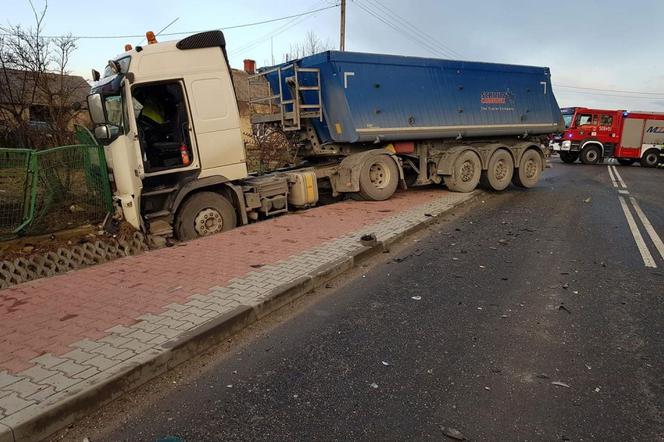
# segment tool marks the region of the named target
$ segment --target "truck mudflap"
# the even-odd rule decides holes
[[[405,188],[405,182],[404,175],[400,159],[396,155],[394,149],[386,148],[380,148],[352,154],[342,160],[334,174],[330,175],[330,179],[335,196],[341,193],[346,193],[359,192],[360,188],[360,173],[362,166],[368,158],[378,155],[385,155],[389,156],[395,161],[399,174],[399,180],[402,187]]]

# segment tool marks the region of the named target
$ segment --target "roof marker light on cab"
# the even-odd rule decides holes
[[[149,45],[158,43],[155,35],[153,31],[150,31],[146,32],[146,39]]]

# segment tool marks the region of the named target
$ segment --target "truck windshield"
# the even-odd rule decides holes
[[[572,122],[573,116],[573,114],[563,114],[563,118],[565,127],[566,129],[569,128]]]
[[[128,72],[131,59],[131,57],[127,56],[116,60],[120,67],[120,72],[115,72],[110,65],[106,65],[102,78],[106,78],[114,75],[118,73],[126,74]]]
[[[580,113],[578,114],[577,114],[574,122],[574,126],[577,127],[586,125],[595,124],[593,121],[593,115],[591,114],[584,113]]]

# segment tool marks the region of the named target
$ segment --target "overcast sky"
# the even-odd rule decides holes
[[[581,106],[664,111],[664,0],[558,0],[545,2],[529,0],[348,0],[346,50],[549,66],[560,106]],[[289,1],[267,0],[187,0],[89,2],[77,0],[50,0],[44,33],[51,35],[69,33],[79,36],[130,35],[159,30],[177,18],[165,32],[181,32],[221,28],[292,15],[336,4],[336,0],[309,0]],[[261,65],[270,64],[272,52],[278,63],[291,45],[302,40],[307,31],[313,31],[336,48],[339,41],[339,7],[298,18],[225,31],[232,66],[241,67],[243,58],[253,58]],[[107,60],[121,52],[125,43],[138,44],[142,38],[80,39],[71,66],[74,72],[89,78],[91,68],[101,69]],[[4,22],[31,26],[32,18],[28,0],[11,0],[12,8],[3,7]],[[33,0],[38,8],[43,5],[43,0]],[[163,41],[181,37],[162,37]],[[596,91],[571,87],[601,89]]]

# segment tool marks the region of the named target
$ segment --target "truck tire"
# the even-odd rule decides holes
[[[592,144],[583,148],[581,152],[580,157],[582,163],[587,165],[596,164],[600,162],[601,158],[601,150],[596,144]]]
[[[625,166],[629,166],[635,163],[636,161],[636,159],[630,158],[618,158],[617,160],[621,165]]]
[[[532,148],[524,152],[520,160],[519,168],[514,172],[512,183],[519,187],[526,188],[530,188],[535,186],[539,180],[542,170],[542,164],[543,166],[542,158],[538,152]]]
[[[643,167],[656,167],[659,161],[659,151],[656,149],[647,150],[640,160],[640,165]]]
[[[378,201],[387,200],[393,195],[397,188],[399,181],[399,172],[395,161],[390,157],[386,155],[376,155],[368,158],[361,167],[359,178],[359,194],[364,200]]]
[[[560,152],[560,156],[561,160],[565,163],[570,164],[574,163],[579,157],[579,156],[578,152]]]
[[[488,164],[487,170],[483,171],[480,181],[484,188],[495,191],[501,191],[508,187],[512,179],[514,170],[514,163],[511,154],[507,151],[503,149],[497,149],[492,155]]]
[[[473,191],[477,186],[480,180],[481,174],[481,162],[479,157],[473,150],[466,150],[456,157],[452,171],[452,175],[444,175],[444,182],[449,190],[454,192],[467,193]]]
[[[237,216],[233,205],[223,196],[214,192],[205,191],[197,193],[188,198],[182,205],[178,211],[175,224],[175,228],[178,239],[185,241],[229,230],[237,226]]]

